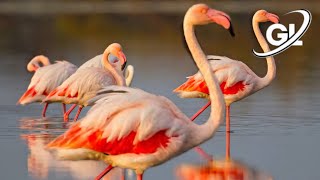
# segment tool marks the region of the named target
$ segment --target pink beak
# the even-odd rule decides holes
[[[207,16],[213,21],[222,26],[226,29],[229,29],[231,23],[230,21],[230,17],[225,13],[224,12],[212,9],[209,9],[207,12]]]
[[[267,13],[266,17],[267,17],[268,20],[274,23],[279,23],[279,17],[276,15],[271,13]]]
[[[222,26],[226,29],[228,29],[231,35],[231,36],[235,36],[231,22],[231,20],[230,16],[225,13],[224,12],[212,9],[209,9],[207,12],[207,16],[214,22]]]

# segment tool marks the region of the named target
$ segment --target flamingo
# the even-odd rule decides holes
[[[21,97],[18,101],[17,104],[25,105],[31,103],[38,102],[42,102],[43,98],[44,100],[48,94],[61,84],[70,76],[76,71],[77,67],[69,62],[65,61],[57,61],[52,65],[47,57],[42,55],[38,55],[33,58],[27,65],[27,70],[30,72],[35,72],[27,89],[27,90]],[[42,113],[42,116],[45,117],[47,108],[49,103],[45,103]],[[61,105],[63,105],[63,111],[65,114],[66,108],[65,104]],[[44,66],[40,66],[40,62],[42,65]]]
[[[125,86],[125,80],[121,70],[123,69],[126,62],[126,58],[122,50],[121,45],[117,43],[113,43],[108,46],[105,50],[102,56],[102,63],[104,68],[100,68],[100,62],[95,59],[84,65],[89,67],[81,67],[71,76],[59,86],[48,95],[46,99],[43,100],[43,102],[62,102],[66,104],[76,104],[67,111],[64,116],[64,120],[67,120],[69,115],[76,105],[79,105],[79,108],[75,117],[74,122],[78,119],[80,113],[83,107],[87,106],[88,100],[95,96],[96,93],[102,88],[106,86],[112,85],[116,85]],[[109,62],[108,58],[111,53],[120,60],[122,66],[120,69],[117,62]]]
[[[59,159],[70,160],[90,159],[95,160],[102,160],[110,165],[95,179],[99,179],[102,177],[115,166],[132,169],[136,172],[138,180],[142,180],[144,172],[147,168],[161,164],[172,158],[181,154],[213,137],[218,128],[224,119],[225,103],[218,83],[211,70],[208,62],[195,36],[193,25],[203,25],[215,22],[227,29],[229,28],[231,23],[228,15],[220,11],[210,8],[204,4],[198,4],[189,8],[184,19],[184,31],[187,43],[190,49],[195,62],[203,75],[208,87],[212,104],[211,113],[209,118],[206,123],[199,125],[194,123],[173,103],[164,97],[151,94],[139,89],[121,86],[108,86],[103,89],[92,99],[87,103],[96,102],[93,106],[82,120],[75,123],[64,133],[48,144],[47,147],[52,150]]]
[[[255,74],[247,65],[240,61],[235,60],[222,56],[210,55],[206,57],[209,61],[211,66],[211,70],[216,76],[219,82],[221,90],[223,92],[226,105],[226,157],[230,157],[230,105],[234,102],[238,101],[262,89],[270,84],[276,75],[276,67],[274,59],[272,56],[266,57],[268,68],[267,74],[262,78]],[[208,88],[200,71],[189,77],[187,81],[174,90],[182,98],[209,98],[209,93]],[[254,15],[252,21],[253,29],[257,39],[264,52],[271,51],[259,28],[259,23],[270,21],[274,23],[278,23],[280,18],[276,15],[263,10],[258,10]],[[192,121],[198,116],[210,105],[210,100],[206,105],[193,115],[191,119]]]

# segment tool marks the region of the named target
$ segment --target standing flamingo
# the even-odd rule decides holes
[[[226,106],[226,156],[230,158],[230,105],[234,102],[238,101],[256,92],[269,85],[276,76],[276,67],[274,59],[272,56],[266,58],[268,67],[267,74],[262,78],[256,75],[247,65],[240,61],[234,60],[227,57],[210,55],[206,57],[209,61],[211,66],[211,70],[216,76],[220,84],[220,87],[224,95]],[[187,81],[173,91],[178,93],[181,98],[209,98],[209,93],[208,88],[200,71],[189,77]],[[270,21],[274,23],[279,23],[279,18],[275,14],[271,14],[264,10],[259,10],[254,15],[252,21],[253,29],[258,41],[264,52],[271,51],[259,28],[259,23]],[[207,108],[211,104],[208,102],[205,106],[198,111],[191,119],[193,120]]]
[[[98,91],[105,86],[114,85],[125,86],[125,80],[121,70],[118,66],[118,62],[109,62],[108,56],[112,54],[117,57],[120,61],[122,66],[126,62],[126,58],[122,50],[121,45],[117,43],[113,43],[107,47],[102,56],[102,59],[104,68],[96,67],[92,66],[92,67],[80,68],[71,76],[58,87],[48,95],[44,102],[62,102],[66,104],[72,104],[79,105],[79,108],[74,120],[77,120],[80,113],[83,107],[88,105],[88,100],[95,96]],[[65,114],[64,119],[67,120],[69,115],[76,106],[72,106]],[[98,62],[94,64],[99,64]]]
[[[57,61],[53,64],[51,64],[48,58],[42,55],[38,55],[33,58],[28,64],[26,69],[30,72],[35,72],[32,78],[27,90],[21,97],[18,101],[17,104],[25,105],[31,103],[38,102],[42,102],[42,100],[46,98],[47,95],[57,87],[62,84],[65,80],[75,72],[77,68],[76,66],[66,61]],[[45,117],[47,108],[49,103],[45,103],[44,108],[42,112],[42,116]],[[65,114],[66,108],[65,104],[61,105],[63,105],[63,111]],[[44,66],[40,67],[40,62]]]
[[[164,97],[151,94],[141,90],[127,87],[115,86],[109,86],[100,91],[95,98],[90,101],[96,103],[82,120],[76,123],[66,132],[48,144],[48,148],[53,148],[59,158],[72,160],[87,159],[102,160],[111,165],[95,179],[100,179],[106,173],[115,166],[132,169],[136,171],[138,180],[142,180],[143,173],[147,168],[161,164],[172,158],[181,154],[213,137],[218,128],[223,121],[223,116],[225,108],[225,103],[218,83],[211,70],[208,62],[195,37],[193,25],[204,25],[214,22],[221,25],[227,29],[230,27],[230,19],[225,13],[210,8],[204,4],[198,4],[191,7],[187,12],[184,19],[184,31],[187,43],[190,49],[195,62],[203,75],[208,87],[212,104],[211,113],[207,122],[202,125],[198,125],[194,123],[174,105],[171,101]]]

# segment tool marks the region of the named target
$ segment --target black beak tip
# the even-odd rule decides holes
[[[228,29],[231,36],[234,37],[235,37],[235,35],[233,27],[231,23],[230,22],[230,26],[229,29]]]
[[[127,62],[125,62],[121,67],[122,72],[124,69],[125,69],[126,65]]]

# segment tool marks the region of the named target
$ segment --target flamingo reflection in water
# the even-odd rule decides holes
[[[211,180],[272,180],[273,178],[272,176],[262,171],[260,171],[241,162],[228,159],[223,159],[221,160],[214,160],[207,164],[199,165],[186,164],[179,166],[176,170],[177,179],[182,180],[204,180],[202,179]]]
[[[46,144],[50,142],[54,137],[55,139],[57,133],[61,134],[64,130],[64,128],[58,128],[61,126],[55,126],[58,122],[54,122],[55,119],[51,118],[49,121],[45,121],[46,123],[41,119],[24,118],[20,120],[20,129],[29,131],[28,132],[20,135],[21,139],[25,140],[29,150],[27,161],[28,171],[31,176],[37,179],[48,179],[49,172],[61,173],[70,174],[72,177],[72,179],[82,179],[80,180],[92,179],[103,169],[105,168],[105,164],[103,162],[91,161],[80,161],[76,162],[70,161],[62,161],[56,160],[54,156],[50,152],[45,149]],[[123,169],[115,168],[109,174],[102,179],[104,180],[116,180],[123,179]],[[59,118],[59,124],[63,124]]]

